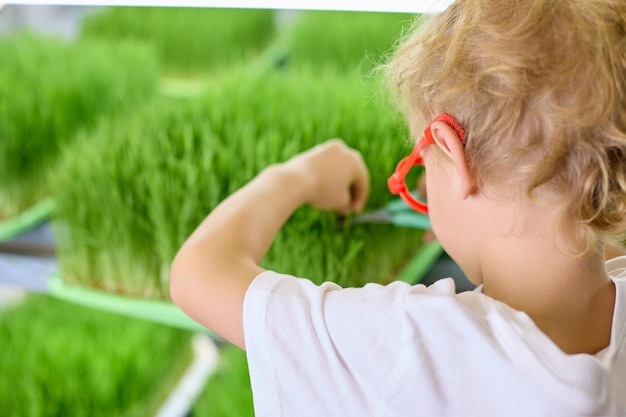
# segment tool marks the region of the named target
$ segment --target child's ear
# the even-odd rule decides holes
[[[436,145],[449,157],[455,168],[460,181],[460,191],[462,199],[466,199],[477,190],[477,183],[475,177],[469,168],[469,166],[461,139],[453,128],[443,121],[436,121],[430,125],[432,136]]]

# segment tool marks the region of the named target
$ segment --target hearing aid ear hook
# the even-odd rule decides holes
[[[406,185],[406,176],[413,166],[418,165],[423,165],[423,159],[420,154],[426,146],[434,143],[434,139],[432,135],[431,128],[432,124],[437,121],[442,121],[454,129],[462,142],[465,142],[465,131],[455,117],[447,113],[443,113],[434,118],[424,131],[424,135],[417,143],[410,155],[402,159],[398,164],[395,171],[388,179],[388,187],[391,193],[395,195],[399,195],[406,203],[410,207],[420,213],[428,214],[428,207],[426,203],[421,201],[414,197]]]

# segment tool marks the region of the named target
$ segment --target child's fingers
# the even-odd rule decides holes
[[[363,211],[369,195],[370,185],[369,173],[360,153],[354,150],[356,164],[355,167],[356,172],[354,180],[350,187],[351,201],[351,211]]]
[[[368,198],[370,186],[368,170],[360,152],[349,147],[340,139],[331,139],[309,150],[298,155],[286,163],[291,166],[306,173],[305,177],[309,179],[312,186],[307,188],[310,192],[310,197],[306,201],[313,206],[323,210],[336,211],[346,214],[363,209]]]

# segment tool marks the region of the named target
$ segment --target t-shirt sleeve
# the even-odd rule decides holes
[[[421,294],[440,295],[451,300],[455,289],[452,280],[443,280],[429,287],[396,282],[385,286],[369,284],[362,288],[342,288],[330,282],[318,286],[307,280],[265,270],[254,280],[247,292],[244,307],[244,330],[249,369],[254,396],[256,416],[327,415],[384,415],[387,402],[401,388],[407,363],[403,359],[404,346],[412,348],[408,354],[413,355],[418,327],[411,316],[413,311],[405,305],[408,294],[413,298]]]

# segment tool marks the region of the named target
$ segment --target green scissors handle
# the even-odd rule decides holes
[[[356,215],[352,222],[357,223],[389,223],[399,227],[405,227],[429,230],[432,228],[428,216],[417,212],[412,209],[401,199],[396,199],[386,204],[382,209],[371,211]]]

